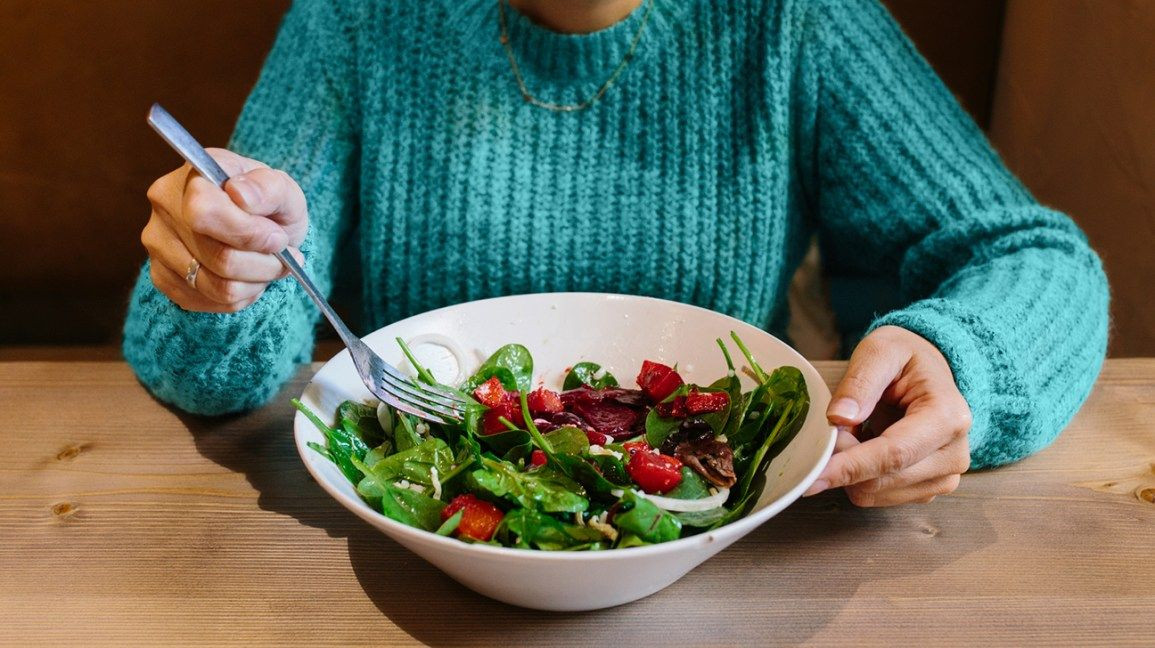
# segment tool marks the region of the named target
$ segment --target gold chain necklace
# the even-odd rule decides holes
[[[647,23],[654,0],[647,0],[647,6],[638,29],[627,51],[610,76],[595,93],[583,101],[575,104],[560,104],[541,100],[533,96],[528,90],[511,46],[508,32],[505,5],[506,0],[498,0],[500,31],[500,41],[506,52],[514,76],[523,99],[534,106],[556,112],[576,112],[588,108],[598,101],[608,90],[623,72],[632,58]]]

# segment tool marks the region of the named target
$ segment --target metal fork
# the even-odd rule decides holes
[[[460,395],[445,387],[417,383],[386,362],[350,331],[318,290],[304,270],[285,249],[274,254],[287,268],[331,324],[349,351],[355,366],[363,382],[373,395],[396,409],[433,422],[442,423],[462,420],[465,402]],[[201,175],[223,189],[229,176],[190,134],[160,104],[153,104],[148,115],[148,124]]]

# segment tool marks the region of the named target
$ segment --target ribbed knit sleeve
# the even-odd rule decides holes
[[[355,96],[352,68],[356,50],[349,41],[354,36],[333,6],[318,2],[298,2],[286,16],[258,83],[247,102],[229,149],[286,171],[301,185],[308,202],[310,225],[302,250],[308,270],[323,292],[330,291],[335,243],[349,225],[356,195]],[[298,364],[310,358],[318,312],[291,277],[274,282],[252,306],[233,314],[184,312],[151,285],[147,262],[132,293],[123,346],[124,355],[143,383],[159,398],[193,413],[218,414],[251,408],[266,402],[292,374]]]
[[[895,278],[910,306],[878,317],[871,327],[896,324],[933,342],[944,353],[975,416],[970,438],[973,467],[988,467],[1017,460],[1051,443],[1088,395],[1104,359],[1107,336],[1108,287],[1100,262],[1077,227],[1066,216],[1039,205],[1003,166],[982,135],[887,13],[875,0],[835,0],[809,3],[801,78],[810,90],[809,119],[804,120],[804,169],[810,169],[808,192],[815,205],[826,256],[837,266],[857,273],[886,275]]]

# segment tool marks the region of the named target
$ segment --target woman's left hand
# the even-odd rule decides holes
[[[822,474],[805,494],[812,495],[829,488],[844,487],[853,504],[860,506],[889,506],[913,502],[926,503],[957,488],[962,473],[970,466],[968,434],[972,420],[970,409],[956,386],[951,369],[942,354],[927,340],[907,330],[885,325],[866,336],[852,354],[847,373],[833,394],[826,417],[839,428],[835,452]]]

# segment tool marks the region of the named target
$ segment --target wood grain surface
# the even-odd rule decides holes
[[[7,645],[199,645],[203,644],[502,645],[1152,645],[1155,596],[1155,359],[1109,360],[1092,398],[1052,448],[1012,466],[965,476],[957,493],[926,505],[877,510],[856,509],[839,492],[805,498],[674,585],[642,601],[605,611],[565,614],[534,612],[506,606],[473,594],[356,518],[324,493],[305,471],[292,445],[290,396],[299,393],[313,370],[307,366],[272,405],[244,416],[208,420],[178,413],[151,400],[123,362],[0,362],[0,643]],[[842,375],[844,363],[819,365],[830,383]]]

